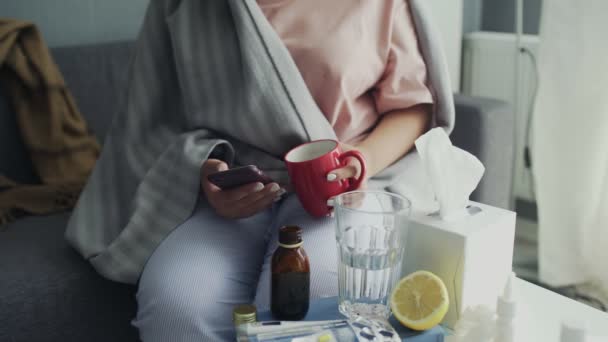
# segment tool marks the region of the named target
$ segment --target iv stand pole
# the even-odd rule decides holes
[[[515,125],[514,133],[515,135],[515,146],[516,150],[514,154],[514,159],[512,165],[513,170],[512,175],[511,203],[511,207],[515,210],[515,189],[517,186],[515,182],[519,179],[517,172],[519,171],[517,168],[518,162],[516,159],[519,154],[523,149],[523,145],[519,138],[519,132],[521,128],[524,128],[521,123],[526,121],[522,117],[522,112],[520,111],[521,103],[521,91],[520,87],[522,78],[521,77],[521,63],[520,58],[521,40],[523,33],[523,0],[515,0],[515,47],[514,51],[515,73],[515,78],[513,86],[513,101],[515,117],[514,121]]]

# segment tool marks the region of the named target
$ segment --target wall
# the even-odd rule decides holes
[[[500,32],[514,32],[515,12],[516,0],[464,0],[463,15],[463,30],[465,33],[482,30]],[[537,34],[539,30],[540,17],[543,0],[524,0],[524,33],[533,34]]]
[[[481,30],[486,31],[501,32],[501,34],[476,33],[465,35],[464,53],[463,92],[468,94],[498,98],[512,102],[515,94],[514,82],[515,68],[515,37],[511,34],[502,34],[514,32],[515,12],[516,0],[465,0],[464,14],[465,22],[464,33]],[[531,94],[535,83],[533,69],[529,56],[520,54],[522,83],[518,88],[520,99],[520,107],[516,110],[517,126],[517,144],[515,164],[515,172],[514,195],[519,199],[534,201],[534,195],[530,170],[524,166],[523,160],[526,129],[530,107]],[[541,16],[542,0],[523,0],[524,8],[524,32],[533,35],[525,37],[522,44],[534,52],[539,43],[537,38]]]
[[[456,93],[460,88],[460,74],[462,43],[463,21],[462,12],[463,14],[463,0],[426,0],[432,13],[434,22],[437,26],[442,36],[445,51],[450,71],[453,89]],[[365,0],[368,1],[382,1],[380,0]]]
[[[520,54],[520,73],[521,77],[516,90],[515,85],[517,72],[515,63],[516,39],[514,33],[502,33],[484,31],[465,34],[463,49],[463,77],[462,92],[471,95],[500,99],[510,103],[515,107],[515,93],[519,95],[519,102],[514,114],[516,120],[515,161],[515,175],[513,192],[516,198],[530,201],[534,199],[530,169],[525,166],[524,159],[524,147],[527,143],[527,126],[536,84],[533,59],[527,54]],[[521,46],[526,48],[536,59],[539,40],[538,35],[523,35],[521,42]]]
[[[482,29],[487,31],[508,32],[514,32],[515,0],[484,0],[482,19]],[[542,0],[524,0],[524,33],[537,34],[539,30],[540,14],[542,4]]]
[[[483,0],[464,0],[463,7],[463,33],[478,31],[482,28],[482,18]]]
[[[0,16],[17,18],[33,21],[41,28],[48,45],[53,46],[59,46],[133,39],[137,35],[149,0],[0,0]]]

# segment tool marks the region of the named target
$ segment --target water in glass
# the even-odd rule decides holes
[[[401,277],[401,267],[411,203],[403,197],[385,192],[358,191],[342,194],[336,198],[334,207],[337,221],[336,236],[338,248],[339,276],[339,310],[348,317],[361,316],[372,318],[386,318],[390,315],[389,298],[393,287]]]

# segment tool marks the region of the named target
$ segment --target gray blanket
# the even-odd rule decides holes
[[[136,283],[149,256],[168,234],[191,215],[200,194],[200,166],[210,156],[220,158],[234,165],[256,164],[277,181],[288,181],[282,157],[291,147],[312,140],[337,137],[313,100],[289,53],[266,19],[254,0],[152,0],[138,42],[131,70],[130,84],[122,111],[116,115],[97,165],[81,196],[68,225],[65,238],[104,276],[119,282]],[[435,101],[434,125],[451,129],[455,120],[447,69],[439,43],[422,6],[423,0],[412,0],[410,5],[420,39],[421,49],[429,69],[429,78]],[[385,170],[370,182],[374,188],[386,188],[397,182],[405,170],[416,164],[414,152]]]

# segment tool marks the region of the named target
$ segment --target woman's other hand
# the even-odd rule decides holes
[[[352,157],[346,158],[346,165],[340,168],[330,171],[327,176],[327,181],[334,182],[351,178],[356,178],[360,177],[361,171],[361,165],[358,159]],[[352,150],[355,150],[363,154],[364,158],[366,162],[366,167],[369,168],[370,166],[370,159],[366,152],[354,146],[343,143],[340,143],[341,148],[344,152]],[[367,178],[362,181],[360,186],[356,190],[366,189],[367,183]]]
[[[367,137],[354,146],[341,143],[342,151],[356,150],[362,153],[366,162],[366,178],[371,178],[396,161],[406,155],[407,152],[414,148],[415,140],[423,134],[429,126],[433,106],[429,104],[419,104],[406,109],[396,110],[383,114],[380,121]],[[355,158],[348,158],[346,166],[328,173],[328,181],[336,181],[360,175],[360,164]],[[365,188],[365,179],[360,188]]]
[[[245,185],[234,189],[224,190],[209,182],[207,178],[210,174],[222,171],[228,170],[227,164],[221,160],[213,159],[209,159],[203,163],[201,170],[201,187],[208,201],[218,215],[230,219],[239,219],[252,216],[268,208],[283,195],[285,191],[276,183],[270,183],[265,186],[261,183],[254,183]]]

